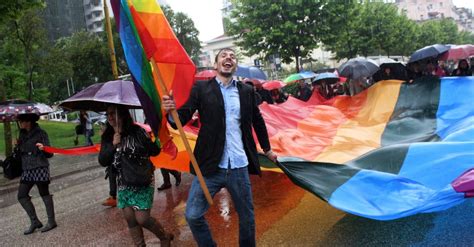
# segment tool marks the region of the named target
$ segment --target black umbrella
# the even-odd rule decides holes
[[[379,66],[378,65],[374,60],[366,58],[354,58],[349,60],[345,63],[343,64],[339,67],[339,75],[353,79],[357,79],[365,77],[369,77],[379,70]]]
[[[402,63],[398,61],[388,58],[380,58],[374,60],[378,62],[380,69],[373,76],[374,81],[384,80],[389,79],[393,79],[406,80],[407,75],[407,71],[406,66]],[[388,75],[384,75],[384,72],[385,68],[390,68],[391,72],[390,74],[390,78],[386,78],[387,76]]]
[[[428,58],[435,58],[449,50],[449,46],[438,44],[434,44],[436,45],[432,45],[424,47],[416,51],[410,56],[410,60],[407,62],[410,63]]]

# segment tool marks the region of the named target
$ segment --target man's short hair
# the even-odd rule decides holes
[[[216,54],[215,59],[215,63],[217,63],[218,57],[221,53],[221,52],[226,51],[232,51],[235,55],[235,50],[234,50],[231,48],[223,48]]]

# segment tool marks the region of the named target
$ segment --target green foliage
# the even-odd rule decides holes
[[[92,84],[98,82],[103,82],[113,80],[113,76],[111,70],[109,53],[106,40],[95,34],[83,31],[74,34],[70,37],[63,38],[57,42],[56,46],[62,53],[62,59],[68,61],[72,64],[73,78],[73,82],[75,86],[75,91],[79,91]],[[64,99],[68,96],[63,94]],[[65,81],[62,82],[64,86]]]
[[[362,47],[366,45],[364,36],[361,36],[359,29],[362,23],[361,19],[362,5],[352,0],[333,3],[328,14],[324,27],[324,35],[320,36],[326,50],[329,50],[335,54],[334,58],[338,60],[345,58],[351,58],[356,56],[361,53]]]
[[[11,20],[17,19],[19,17],[26,11],[33,8],[41,8],[45,6],[45,4],[44,0],[4,0],[0,2],[0,16],[3,16],[0,20],[0,24],[4,23],[2,22],[7,22]]]
[[[461,31],[459,34],[459,44],[474,44],[474,34],[468,31]]]
[[[332,18],[329,18],[326,26],[328,34],[321,37],[325,47],[334,53],[336,59],[352,58],[357,56],[382,55],[401,55],[408,56],[418,49],[428,45],[437,44],[456,44],[472,42],[472,36],[467,33],[458,32],[456,24],[452,19],[431,20],[418,24],[414,21],[408,19],[404,13],[400,14],[395,6],[391,4],[387,4],[382,1],[358,1],[346,0],[346,3],[334,4],[331,13]]]
[[[263,0],[259,1],[247,0],[240,0],[235,3],[236,6],[231,15],[235,21],[227,23],[229,30],[229,34],[239,37],[237,44],[244,49],[246,55],[258,55],[262,54],[267,58],[274,54],[279,54],[284,63],[289,63],[296,60],[296,68],[299,72],[299,62],[300,58],[306,58],[310,56],[313,49],[317,48],[325,24],[324,21],[333,5],[330,1],[316,1],[304,0],[298,1],[276,0]]]
[[[418,48],[420,48],[428,45],[437,44],[453,44],[457,43],[458,39],[458,35],[457,26],[455,22],[451,20],[447,19],[441,20],[431,20],[421,23],[420,34],[418,38]]]
[[[404,15],[399,16],[398,23],[398,42],[393,46],[393,50],[391,54],[399,55],[408,56],[415,51],[417,46],[416,42],[419,32],[420,34],[420,29],[419,25],[414,22],[415,21],[410,20]]]
[[[190,56],[194,63],[198,63],[200,54],[201,46],[198,36],[199,36],[199,32],[195,26],[193,20],[185,14],[181,12],[174,12],[171,8],[167,6],[163,6],[162,9],[165,15],[177,38],[188,54]]]
[[[37,80],[37,72],[41,64],[46,44],[46,35],[42,20],[39,15],[39,12],[35,9],[27,9],[17,19],[13,19],[5,23],[1,28],[4,33],[1,37],[4,50],[0,54],[5,60],[1,61],[1,66],[7,69],[7,73],[3,74],[2,78],[10,82],[9,87],[7,81],[6,91],[6,95],[12,95],[16,93],[9,90],[17,89],[18,84],[14,85],[21,78],[25,87],[19,90],[23,92],[27,92],[26,98],[33,99],[33,87],[41,89],[41,85],[35,83]],[[39,92],[35,97],[44,96]],[[20,72],[24,74],[22,76]]]

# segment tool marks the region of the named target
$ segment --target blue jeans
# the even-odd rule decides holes
[[[87,129],[86,128],[85,133],[86,146],[91,146],[93,145],[92,136],[92,131],[94,130],[90,129],[91,130]]]
[[[239,246],[252,247],[256,245],[255,234],[255,226],[254,211],[252,197],[251,186],[247,167],[235,169],[221,169],[216,173],[204,178],[207,186],[212,197],[222,188],[226,188],[231,196],[235,208],[239,217]],[[196,176],[192,183],[188,198],[185,216],[189,226],[199,247],[216,246],[210,232],[208,224],[204,217],[209,207],[209,205],[200,186],[198,178]]]

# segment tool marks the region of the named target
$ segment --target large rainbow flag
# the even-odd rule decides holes
[[[357,96],[338,96],[330,100],[325,100],[316,94],[306,103],[290,97],[285,103],[277,105],[262,104],[260,108],[267,125],[272,148],[279,156],[279,167],[261,159],[266,170],[286,173],[294,183],[309,191],[337,208],[356,215],[379,220],[389,220],[420,213],[425,213],[443,210],[463,202],[466,198],[474,195],[474,142],[474,77],[448,77],[440,79],[428,77],[416,81],[412,84],[394,80],[379,82]],[[182,146],[177,144],[180,163],[168,163],[187,171],[188,162]],[[190,142],[195,142],[196,129],[188,128]]]
[[[187,98],[193,83],[193,77],[195,73],[195,66],[174,34],[160,7],[155,0],[111,0],[111,4],[119,31],[120,38],[127,62],[148,122],[163,145],[164,153],[172,154],[171,159],[176,155],[176,149],[171,140],[171,136],[168,131],[161,107],[160,97],[163,93],[157,82],[163,82],[167,88],[180,93],[175,94],[175,99],[178,106],[182,105]],[[151,57],[156,61],[158,72],[152,74]],[[158,78],[156,74],[162,75]]]

